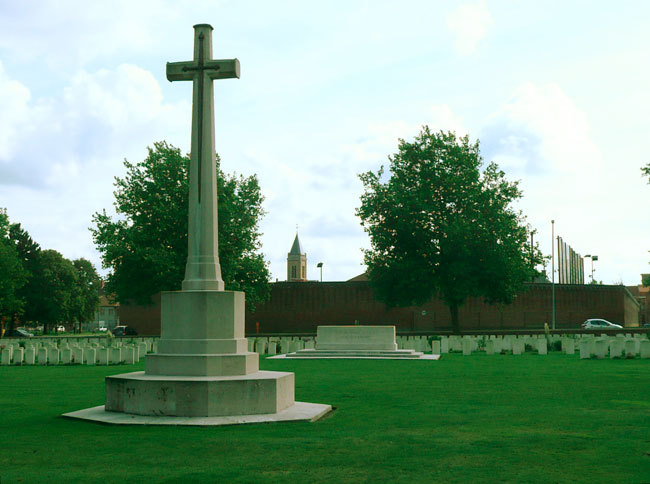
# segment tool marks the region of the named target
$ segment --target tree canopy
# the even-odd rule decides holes
[[[188,176],[189,158],[177,148],[163,141],[154,144],[144,161],[135,164],[124,160],[127,172],[124,178],[115,178],[115,206],[117,217],[108,216],[105,210],[94,215],[93,238],[101,255],[104,267],[110,269],[106,289],[122,302],[149,303],[152,295],[165,290],[179,290],[184,274],[188,248],[187,236],[189,184]],[[256,304],[267,300],[270,294],[268,265],[260,251],[259,221],[264,214],[262,207],[263,198],[256,175],[248,177],[224,174],[220,169],[217,155],[219,256],[226,289],[245,291],[247,303],[252,310]]]
[[[23,313],[24,307],[24,299],[20,296],[20,291],[26,283],[28,275],[27,271],[23,268],[18,251],[10,237],[10,225],[8,216],[6,210],[0,208],[0,317],[12,320],[14,315],[19,315]]]
[[[512,207],[512,203],[522,197],[517,182],[509,182],[495,163],[483,164],[478,141],[472,144],[468,136],[457,138],[454,132],[433,132],[426,125],[412,143],[399,139],[398,153],[388,157],[390,174],[385,174],[383,166],[376,172],[370,171],[360,175],[364,188],[357,214],[371,241],[371,249],[363,251],[370,281],[379,299],[389,306],[405,306],[424,303],[432,297],[439,296],[450,309],[453,331],[459,332],[458,309],[469,296],[484,297],[489,303],[510,303],[525,282],[537,274],[535,267],[543,260],[539,248],[527,245],[529,230],[523,215]]]
[[[10,224],[5,210],[0,210],[0,316],[9,321],[7,329],[12,329],[16,316],[22,320],[42,323],[46,333],[48,326],[59,323],[84,322],[92,320],[99,303],[100,278],[91,262],[85,259],[70,261],[54,250],[43,250],[18,223]]]

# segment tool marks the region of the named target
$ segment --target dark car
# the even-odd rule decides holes
[[[116,326],[112,332],[113,336],[137,336],[137,332],[134,328],[127,326],[123,325],[119,325],[121,326]]]

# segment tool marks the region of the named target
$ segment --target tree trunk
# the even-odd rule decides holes
[[[449,306],[450,312],[451,313],[452,331],[453,334],[460,334],[460,330],[458,314],[458,305],[454,303]]]

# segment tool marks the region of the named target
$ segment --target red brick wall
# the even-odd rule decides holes
[[[262,333],[290,332],[294,333],[315,332],[318,325],[336,324],[392,324],[402,331],[434,331],[451,329],[451,322],[448,308],[439,299],[434,299],[419,307],[396,308],[388,309],[374,297],[372,290],[367,282],[310,282],[302,283],[279,282],[272,284],[271,300],[266,304],[259,306],[255,312],[246,314],[246,333],[255,333],[257,321]],[[627,326],[638,326],[638,305],[630,293],[622,286],[556,285],[556,328],[576,328],[587,318],[601,318]],[[469,298],[459,312],[460,325],[463,330],[515,329],[541,329],[546,321],[551,326],[552,293],[550,284],[528,284],[527,290],[518,295],[511,305],[490,305],[477,298]],[[124,304],[120,305],[120,320],[125,324],[133,326],[141,335],[160,334],[160,298],[158,294],[151,306],[136,306]]]
[[[247,333],[255,332],[256,322],[260,322],[260,332],[313,332],[319,324],[352,324],[357,321],[361,324],[394,324],[401,331],[431,331],[451,329],[451,320],[448,308],[436,298],[421,306],[389,309],[377,300],[367,282],[288,283],[280,282],[273,285],[270,301],[246,317]],[[575,328],[587,318],[601,318],[628,326],[636,326],[638,322],[638,307],[634,299],[623,286],[556,285],[556,327],[561,328]],[[459,311],[461,329],[540,329],[545,322],[552,323],[552,284],[529,284],[526,291],[522,292],[511,305],[489,305],[479,298],[469,298]]]

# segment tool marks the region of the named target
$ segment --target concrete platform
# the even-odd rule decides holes
[[[425,354],[411,350],[397,350],[393,352],[387,351],[331,351],[309,350],[301,350],[297,352],[268,357],[268,359],[277,359],[281,358],[296,359],[375,359],[408,360],[440,360],[440,354]]]
[[[209,417],[182,417],[160,416],[146,416],[106,411],[103,405],[73,412],[62,414],[66,418],[85,420],[104,424],[127,425],[164,425],[187,426],[215,426],[283,422],[313,422],[321,418],[332,410],[331,405],[300,402],[296,402],[291,406],[275,414],[267,414]]]

